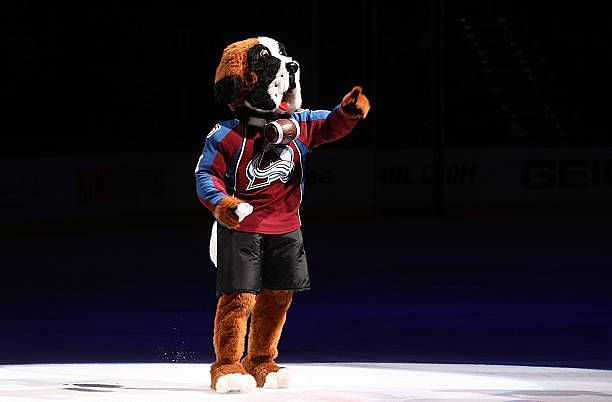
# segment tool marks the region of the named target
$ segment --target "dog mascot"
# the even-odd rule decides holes
[[[344,137],[353,129],[359,120],[367,116],[370,106],[360,87],[354,87],[333,111],[301,109],[300,64],[287,55],[284,45],[271,38],[257,37],[230,44],[224,51],[216,71],[214,90],[216,101],[228,106],[235,114],[235,119],[218,123],[209,133],[195,170],[197,193],[200,200],[213,214],[218,223],[215,233],[217,245],[212,247],[211,257],[216,257],[217,273],[216,290],[218,301],[215,318],[213,342],[217,360],[211,365],[211,388],[220,394],[231,391],[248,392],[255,387],[280,388],[289,386],[289,372],[275,363],[279,341],[293,293],[309,289],[310,283],[301,231],[299,211],[303,190],[306,155],[318,146]],[[243,357],[248,318],[250,322],[247,355]]]

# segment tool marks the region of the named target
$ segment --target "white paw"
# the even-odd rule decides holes
[[[272,372],[267,375],[264,385],[264,388],[286,388],[290,386],[291,380],[290,370],[286,368],[282,368],[276,372]]]
[[[252,391],[256,387],[256,383],[255,379],[251,375],[245,374],[234,373],[224,375],[218,378],[216,383],[215,390],[218,393],[226,393],[232,391],[237,391],[241,393],[247,393]]]

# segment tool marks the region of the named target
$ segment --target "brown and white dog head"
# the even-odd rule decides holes
[[[220,62],[216,70],[214,91],[216,101],[222,104],[227,105],[233,110],[244,107],[263,113],[272,113],[293,112],[301,107],[301,96],[299,64],[286,54],[285,45],[269,37],[258,37],[235,42],[225,48]]]

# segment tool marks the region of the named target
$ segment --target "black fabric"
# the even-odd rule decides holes
[[[217,234],[217,276],[216,295],[237,291],[258,292],[262,289],[287,290],[301,291],[310,289],[310,283],[301,229],[289,233],[272,235],[256,233],[241,232],[228,229],[222,225],[218,225]]]

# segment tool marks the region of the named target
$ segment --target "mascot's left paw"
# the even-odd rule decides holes
[[[265,381],[263,388],[288,388],[291,383],[291,375],[289,369],[285,368],[281,368],[276,372],[271,372],[266,376]]]
[[[256,364],[251,363],[247,357],[243,362],[243,365],[247,372],[254,377],[258,387],[269,388],[285,388],[289,386],[291,381],[290,372],[287,368],[281,368],[273,361],[266,361]]]
[[[219,202],[215,208],[214,213],[215,218],[225,226],[231,229],[235,229],[239,227],[239,223],[240,219],[236,212],[238,205],[244,202],[237,198],[232,196],[229,196],[224,198]]]

